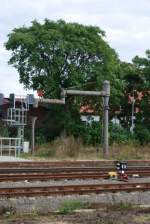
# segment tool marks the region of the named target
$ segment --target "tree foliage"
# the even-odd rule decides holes
[[[139,57],[137,56],[133,59],[133,63],[136,68],[136,69],[140,75],[140,76],[143,80],[143,82],[141,86],[140,87],[140,91],[142,91],[143,95],[142,100],[139,102],[140,112],[139,114],[138,112],[137,121],[140,125],[141,124],[147,128],[148,128],[150,134],[150,50],[147,50],[146,53],[146,57]]]
[[[106,79],[111,80],[112,89],[115,93],[114,87],[119,84],[118,75],[118,59],[115,52],[108,44],[105,40],[105,33],[99,27],[93,26],[86,26],[75,23],[67,23],[62,20],[56,22],[45,19],[45,23],[41,24],[36,21],[33,21],[31,27],[23,27],[14,29],[8,36],[8,40],[6,44],[6,49],[12,51],[12,55],[9,61],[17,70],[19,73],[21,83],[23,83],[26,88],[41,89],[45,91],[45,96],[52,97],[59,97],[59,90],[60,86],[66,88],[74,86],[82,87],[86,87],[88,83],[94,83],[94,88],[99,89],[100,90],[102,82]]]
[[[124,95],[122,98],[121,108],[121,112],[118,116],[123,127],[127,128],[129,130],[131,126],[131,121],[133,101],[130,101],[130,96],[134,102],[134,115],[135,121],[134,119],[135,126],[134,133],[135,131],[135,136],[143,145],[145,141],[146,143],[150,140],[148,136],[150,136],[150,115],[149,117],[150,111],[150,50],[146,50],[146,57],[141,57],[137,56],[133,58],[133,63],[128,63],[122,62],[121,65],[121,70],[123,78],[125,82]],[[143,136],[142,138],[142,134],[143,132]]]

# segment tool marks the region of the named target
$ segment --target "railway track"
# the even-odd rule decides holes
[[[106,160],[102,161],[57,161],[53,162],[39,161],[32,161],[14,162],[0,162],[0,168],[5,168],[5,167],[9,168],[16,167],[73,167],[71,166],[78,167],[88,167],[86,166],[93,167],[91,166],[95,167],[108,166],[114,167],[116,162],[115,160]],[[150,160],[128,160],[126,161],[129,166],[150,166]]]
[[[33,174],[27,173],[28,174],[22,173],[24,174],[0,174],[0,182],[17,181],[26,181],[24,180],[33,181],[44,181],[53,180],[57,180],[68,179],[66,180],[75,179],[96,179],[107,178],[108,175],[105,173],[71,173],[39,173],[31,173]]]
[[[113,166],[105,166],[101,167],[30,167],[26,168],[24,167],[0,168],[0,174],[3,173],[35,173],[33,172],[39,173],[43,172],[45,173],[49,172],[53,173],[57,173],[64,172],[62,173],[80,172],[103,172],[114,171],[117,169]],[[128,169],[128,171],[138,172],[143,171],[149,171],[150,173],[150,166],[129,166]]]
[[[66,180],[75,179],[104,179],[108,178],[108,171],[106,170],[101,170],[85,169],[82,168],[82,170],[78,169],[69,170],[69,172],[65,169],[58,170],[55,172],[57,170],[46,170],[48,172],[46,172],[45,173],[45,169],[40,169],[40,172],[35,169],[30,171],[25,169],[21,170],[20,169],[18,173],[15,169],[13,172],[6,172],[7,170],[4,172],[0,173],[0,182],[17,181],[26,181],[24,180],[33,181],[42,181],[55,180],[68,179]],[[138,169],[132,169],[134,170],[129,170],[126,172],[129,177],[132,177],[133,175],[137,175],[140,177],[149,177],[150,175],[150,169],[146,169],[140,170],[142,169],[136,170]]]
[[[15,181],[22,181],[26,180],[31,181],[46,181],[50,180],[73,179],[93,179],[108,178],[108,171],[115,171],[116,169],[115,165],[115,161],[63,161],[59,162],[18,162],[0,162],[0,182]],[[137,175],[141,177],[146,177],[150,176],[150,166],[148,165],[150,161],[142,161],[142,166],[140,162],[137,166],[133,165],[138,162],[132,160],[132,163],[130,160],[129,163],[127,173],[128,176],[132,176],[133,174]]]
[[[66,161],[64,162],[8,162],[0,162],[0,182],[17,181],[26,181],[24,180],[32,181],[41,181],[69,179],[94,179],[107,178],[109,171],[116,171],[115,161],[103,161],[101,164],[101,161],[84,161],[80,161],[74,162]],[[91,184],[93,185],[86,184],[66,185],[48,186],[48,183],[44,184],[47,186],[33,186],[35,182],[33,182],[32,186],[27,186],[13,187],[15,186],[7,187],[0,187],[0,197],[22,197],[49,196],[60,195],[83,194],[92,194],[90,193],[98,194],[108,192],[114,192],[112,193],[123,191],[131,192],[134,191],[150,191],[150,183],[144,182],[146,183],[135,182],[137,183],[123,183]],[[130,176],[134,174],[138,175],[141,177],[146,177],[150,176],[150,161],[135,164],[130,161],[128,165],[128,169],[126,173]]]
[[[110,192],[114,193],[123,191],[127,192],[140,191],[149,191],[150,189],[150,183],[117,183],[113,184],[106,184],[78,185],[72,185],[58,186],[60,185],[54,186],[34,186],[14,187],[10,187],[0,188],[0,197],[26,197],[45,196],[64,195],[81,194],[79,195],[86,194],[92,194],[90,193],[99,194],[109,192]]]

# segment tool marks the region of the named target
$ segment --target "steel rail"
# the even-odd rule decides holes
[[[66,173],[77,172],[89,172],[96,171],[98,172],[103,171],[107,171],[113,168],[109,167],[100,167],[102,168],[94,167],[47,167],[49,168],[45,167],[39,168],[40,167],[24,168],[18,167],[20,168],[0,168],[0,173],[32,173],[34,172],[39,173],[43,172],[48,173],[46,172],[57,173],[61,173],[59,172],[63,173],[68,172]]]
[[[57,174],[59,173],[53,174],[38,174],[34,173],[36,174],[24,174],[18,175],[14,174],[8,175],[0,175],[0,182],[17,181],[25,181],[23,180],[34,181],[36,180],[41,181],[56,180],[67,179],[97,179],[106,178],[109,176],[105,173],[85,173],[87,174],[81,173],[80,173],[62,174],[64,173]]]
[[[88,194],[93,193],[97,194],[109,192],[115,193],[116,192],[124,191],[128,192],[137,191],[150,191],[150,183],[142,183],[136,182],[138,183],[125,183],[103,184],[83,185],[70,185],[58,186],[60,185],[54,186],[36,186],[16,187],[10,187],[0,188],[0,197],[13,197],[24,196],[28,197],[43,196],[65,195],[78,194]]]
[[[66,160],[68,161],[53,161],[49,162],[45,161],[32,161],[12,162],[0,162],[0,167],[37,167],[55,167],[66,166],[64,167],[71,166],[114,166],[116,162],[115,160],[111,160],[97,161],[77,161],[70,161]],[[150,166],[150,160],[126,160],[127,164],[130,166],[138,166],[136,165],[142,166],[140,165],[146,166],[144,165]]]
[[[65,172],[69,173],[74,172],[103,172],[116,171],[116,168],[114,167],[108,167],[104,166],[106,167],[35,167],[23,168],[19,167],[15,168],[0,168],[0,174],[5,173],[31,173],[35,172],[38,173],[45,172],[45,173],[49,172],[56,173]],[[131,171],[135,172],[146,171],[150,171],[150,166],[131,166],[133,167],[128,167],[128,172]]]

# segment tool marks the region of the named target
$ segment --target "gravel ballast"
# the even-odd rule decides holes
[[[126,203],[130,203],[138,205],[149,205],[150,203],[150,191],[140,192],[135,192],[137,191],[129,193],[125,192],[111,193],[96,194],[82,195],[69,195],[63,196],[33,197],[29,197],[7,198],[0,198],[0,208],[4,208],[9,211],[13,211],[19,213],[31,213],[35,211],[38,212],[43,213],[52,212],[58,210],[63,201],[75,200],[80,201],[87,203],[99,203],[111,205],[121,202]],[[21,182],[10,182],[0,183],[0,187],[25,186],[25,185],[30,186],[43,186],[60,185],[83,184],[89,184],[114,183],[118,182],[119,181],[105,180],[94,180],[88,179],[90,180],[69,180],[53,181],[53,180],[45,182],[33,182],[35,183],[25,181]],[[150,178],[133,178],[128,181],[131,182],[150,182]]]
[[[31,213],[37,211],[35,212],[44,213],[53,212],[59,209],[60,205],[65,201],[74,200],[81,201],[87,203],[100,203],[105,204],[112,205],[116,204],[120,202],[127,203],[131,203],[135,205],[149,205],[150,203],[150,191],[148,192],[135,192],[129,193],[125,192],[117,193],[97,194],[83,195],[73,195],[50,197],[32,197],[7,198],[9,199],[4,198],[0,198],[0,208],[5,208],[6,211],[13,211],[16,213]]]

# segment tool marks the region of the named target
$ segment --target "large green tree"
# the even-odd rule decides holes
[[[19,74],[21,83],[23,83],[26,88],[41,89],[45,90],[45,95],[51,97],[58,97],[59,91],[59,87],[62,86],[65,88],[73,86],[77,86],[81,87],[93,82],[95,83],[94,88],[101,88],[101,83],[106,79],[110,80],[113,88],[117,82],[118,59],[114,50],[109,46],[105,40],[105,34],[99,27],[91,26],[86,26],[75,23],[67,23],[61,20],[54,22],[46,19],[42,25],[36,21],[33,21],[31,27],[23,27],[14,29],[8,36],[8,40],[6,44],[6,49],[12,51],[12,55],[9,61],[17,70]]]
[[[60,87],[67,88],[73,87],[77,89],[101,90],[103,81],[107,79],[110,81],[111,87],[111,105],[119,105],[120,96],[122,92],[123,83],[120,76],[119,67],[119,60],[116,53],[105,40],[105,33],[99,27],[93,26],[87,26],[76,23],[67,23],[62,20],[56,22],[45,19],[44,23],[40,23],[36,21],[32,22],[31,26],[16,28],[8,35],[8,40],[5,45],[7,50],[13,51],[9,63],[13,65],[18,71],[21,84],[22,82],[27,89],[39,89],[44,90],[45,97],[54,98],[60,98]],[[67,100],[71,102],[70,112],[72,109],[74,118],[76,119],[74,111],[79,111],[79,107],[88,100],[84,98],[75,100],[71,97]],[[100,100],[89,98],[88,104],[92,104],[96,108],[100,108]]]

